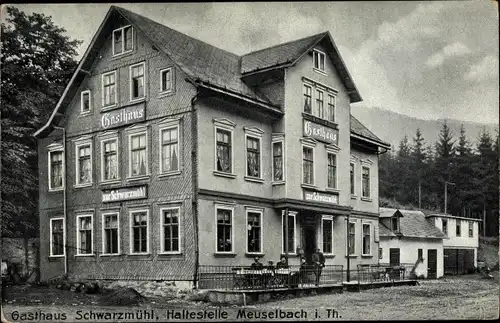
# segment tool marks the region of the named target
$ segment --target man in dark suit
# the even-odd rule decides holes
[[[322,270],[322,269],[325,265],[325,258],[323,254],[320,250],[319,248],[316,248],[312,256],[312,260],[314,267],[314,271],[316,278],[316,279],[315,283],[318,287]]]

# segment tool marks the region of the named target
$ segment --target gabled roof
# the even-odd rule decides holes
[[[399,211],[403,215],[400,219],[400,229],[399,234],[396,234],[386,227],[383,223],[379,222],[379,231],[381,236],[393,236],[400,235],[404,237],[423,238],[445,238],[446,236],[435,226],[431,222],[427,220],[423,212],[419,211],[406,210],[400,209],[380,208],[380,213],[388,213],[392,212],[393,214]],[[387,230],[391,231],[391,235],[387,233]],[[382,234],[382,231],[388,234]]]
[[[367,139],[387,148],[390,148],[390,144],[383,141],[374,134],[365,126],[357,119],[352,115],[351,114],[350,121],[350,127],[351,133],[356,135],[360,137],[360,139]]]
[[[388,218],[396,216],[401,217],[403,217],[403,214],[398,210],[391,209],[387,208],[379,208],[379,217],[382,218]]]
[[[434,211],[423,210],[423,212],[427,218],[436,217],[446,218],[457,219],[472,221],[482,221],[482,219],[477,218],[465,217],[457,216],[447,213],[436,212]]]

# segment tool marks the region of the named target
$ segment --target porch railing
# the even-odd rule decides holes
[[[319,270],[313,266],[290,266],[287,268],[278,269],[274,268],[254,269],[248,266],[200,265],[198,276],[198,288],[203,289],[255,290],[306,287],[311,286],[332,285],[341,284],[344,278],[343,265],[328,265]]]
[[[375,282],[386,281],[398,281],[407,280],[411,279],[411,272],[415,264],[403,264],[395,265],[387,264],[381,263],[383,264],[363,265],[358,265],[357,270],[351,273],[351,281],[357,281],[361,283]]]

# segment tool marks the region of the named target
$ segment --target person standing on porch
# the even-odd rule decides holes
[[[316,248],[312,256],[312,260],[314,267],[314,271],[316,278],[316,279],[315,283],[318,287],[322,270],[322,269],[325,265],[325,259],[324,255],[320,250],[319,248]]]

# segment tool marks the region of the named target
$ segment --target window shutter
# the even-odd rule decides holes
[[[374,240],[375,242],[379,242],[379,227],[377,223],[374,227]]]

